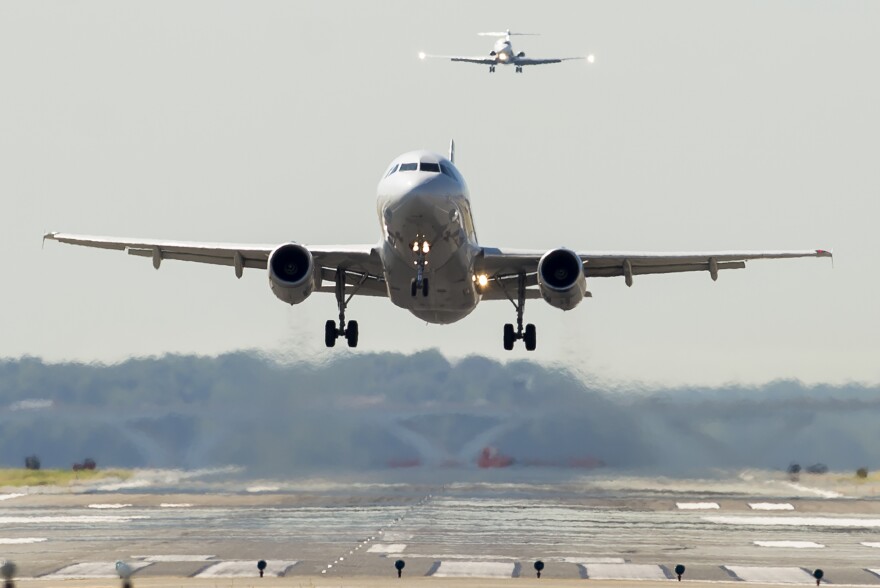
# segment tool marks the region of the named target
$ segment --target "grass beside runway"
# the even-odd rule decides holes
[[[54,486],[68,486],[76,482],[106,480],[118,480],[123,481],[132,477],[134,471],[123,469],[103,469],[74,471],[65,469],[50,469],[30,470],[23,468],[0,468],[0,487]]]

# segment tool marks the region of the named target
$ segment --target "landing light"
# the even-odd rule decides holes
[[[502,52],[503,53],[499,53],[498,56],[499,60],[503,61],[507,61],[509,58],[507,54]]]
[[[418,252],[419,248],[419,245],[417,241],[415,243],[414,241],[412,248],[413,252]]]
[[[488,276],[485,274],[481,274],[477,276],[477,282],[481,288],[486,286],[488,283]]]
[[[424,60],[426,57],[426,53],[424,52],[419,52],[418,56],[420,60]]]
[[[595,56],[591,54],[589,55],[588,55],[586,59],[588,63],[592,64],[595,63]]]
[[[423,253],[427,254],[430,250],[430,245],[428,242],[424,242],[422,246],[422,249]]]

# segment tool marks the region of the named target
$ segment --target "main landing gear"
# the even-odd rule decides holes
[[[489,68],[489,73],[494,73],[495,71],[495,65],[490,65]]]
[[[515,71],[517,73],[522,73],[523,69],[522,70],[522,66],[516,66]]]
[[[346,273],[344,269],[339,268],[336,270],[335,285],[335,291],[336,299],[339,310],[339,319],[338,328],[336,321],[332,320],[325,321],[325,343],[327,347],[334,347],[338,338],[343,337],[345,338],[349,347],[353,348],[357,347],[359,332],[357,320],[351,320],[346,325],[345,312],[348,303],[357,291],[366,278],[365,276],[350,295],[346,299],[345,294],[345,283]]]
[[[505,350],[512,350],[516,340],[523,340],[527,351],[534,351],[536,348],[536,328],[534,324],[527,324],[523,329],[523,322],[524,308],[526,297],[526,279],[525,274],[519,274],[517,281],[517,298],[515,302],[506,289],[504,290],[516,310],[517,316],[516,331],[513,325],[509,323],[504,325],[503,334],[503,344]]]
[[[422,236],[412,243],[412,250],[416,257],[414,264],[417,268],[417,274],[411,283],[411,294],[414,298],[420,291],[423,297],[427,297],[429,292],[429,279],[424,275],[426,266],[428,265],[427,256],[430,251],[430,244]]]

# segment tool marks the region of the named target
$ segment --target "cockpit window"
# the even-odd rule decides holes
[[[398,169],[398,165],[395,164],[389,171],[386,175],[386,177],[387,177],[395,173]]]
[[[416,163],[404,163],[399,165],[399,171],[416,171],[418,168],[418,164]]]
[[[421,162],[420,166],[420,170],[424,172],[440,173],[440,168],[439,164],[435,163],[425,162]]]
[[[440,170],[443,174],[448,176],[454,179],[457,179],[450,167],[441,163],[439,166]]]

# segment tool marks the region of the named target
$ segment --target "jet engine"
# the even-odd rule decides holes
[[[518,58],[524,58],[526,55],[526,53],[524,52],[519,52],[517,55]]]
[[[537,279],[541,295],[546,302],[555,307],[564,310],[570,310],[577,306],[585,296],[586,288],[586,282],[583,269],[583,262],[575,252],[565,248],[558,248],[550,251],[543,255],[538,264]]]
[[[312,255],[306,247],[292,242],[278,246],[271,254],[268,261],[268,271],[271,290],[277,298],[292,305],[303,302],[317,287],[315,267]]]
[[[497,54],[494,50],[490,52],[489,55],[493,57],[497,55]]]

